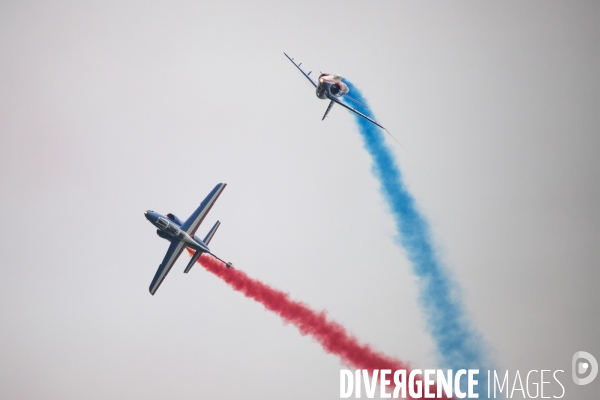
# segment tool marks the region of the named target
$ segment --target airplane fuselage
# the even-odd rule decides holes
[[[200,250],[204,252],[210,252],[210,251],[206,244],[200,239],[195,236],[190,236],[186,231],[182,230],[180,225],[176,222],[167,217],[153,211],[149,210],[144,213],[148,221],[158,228],[157,233],[160,237],[170,241],[176,240],[184,242],[186,246],[195,250]]]
[[[349,91],[348,86],[342,81],[342,77],[338,75],[325,73],[320,75],[316,89],[316,94],[318,98],[323,99],[331,99],[332,97],[339,98],[345,96]]]

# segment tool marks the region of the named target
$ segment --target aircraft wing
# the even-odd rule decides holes
[[[360,112],[354,108],[351,107],[338,100],[334,97],[329,97],[330,100],[342,106],[355,113],[371,122],[387,132],[387,129],[385,128],[381,125],[371,118]]]
[[[295,64],[297,63],[284,52],[284,55],[297,67],[308,80],[312,83],[314,87],[317,87],[317,85],[312,79],[310,76],[311,71],[307,73],[304,72],[304,70],[302,70],[301,65],[303,63]]]
[[[202,202],[198,208],[192,214],[183,224],[181,228],[187,233],[191,236],[193,236],[203,220],[225,187],[227,183],[218,183],[215,187],[207,196]]]
[[[167,251],[167,252],[154,277],[149,288],[150,293],[153,295],[157,290],[185,247],[184,241],[173,240]]]

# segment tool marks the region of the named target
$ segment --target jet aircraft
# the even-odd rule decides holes
[[[386,131],[388,130],[371,118],[352,107],[348,106],[339,100],[343,97],[355,103],[365,107],[365,105],[347,95],[349,91],[348,86],[342,81],[342,77],[334,74],[323,73],[319,76],[317,84],[310,76],[312,70],[307,73],[301,68],[301,63],[297,64],[294,60],[284,52],[284,54],[302,73],[311,83],[316,89],[316,96],[321,99],[329,99],[330,101],[329,105],[322,119],[323,121],[335,103],[336,103],[342,106],[364,118]]]
[[[150,285],[149,290],[153,296],[184,249],[187,247],[195,251],[190,261],[184,271],[184,273],[188,273],[202,253],[209,253],[226,264],[228,268],[233,267],[231,263],[225,262],[210,252],[208,245],[220,225],[218,220],[203,240],[195,236],[196,231],[225,187],[226,183],[219,183],[214,188],[185,222],[183,222],[173,214],[169,213],[165,216],[150,210],[144,212],[145,217],[155,226],[158,228],[156,232],[158,236],[171,242],[166,254],[155,275]]]

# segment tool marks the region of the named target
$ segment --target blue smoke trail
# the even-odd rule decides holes
[[[364,142],[364,146],[373,158],[373,173],[380,180],[382,193],[392,212],[398,234],[398,240],[406,252],[415,273],[419,279],[419,300],[425,311],[427,326],[435,343],[440,360],[444,368],[450,368],[454,371],[461,369],[479,369],[478,384],[479,398],[487,398],[487,368],[484,369],[483,347],[479,334],[475,332],[465,315],[461,301],[457,298],[456,288],[447,271],[436,255],[433,245],[428,224],[417,208],[414,199],[405,186],[400,170],[390,150],[385,144],[383,131],[373,124],[358,115],[353,114]],[[349,95],[366,106],[366,100],[355,86],[344,79],[350,90]],[[371,118],[375,119],[370,109],[358,106],[357,109]],[[356,107],[354,103],[346,101],[349,106]]]

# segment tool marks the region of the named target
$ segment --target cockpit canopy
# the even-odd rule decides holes
[[[325,73],[321,73],[319,77],[319,82],[331,82],[329,83],[337,82],[341,82],[343,78],[342,76],[334,74]]]
[[[169,226],[169,222],[165,219],[161,217],[157,220],[157,224],[160,228],[165,229]]]

